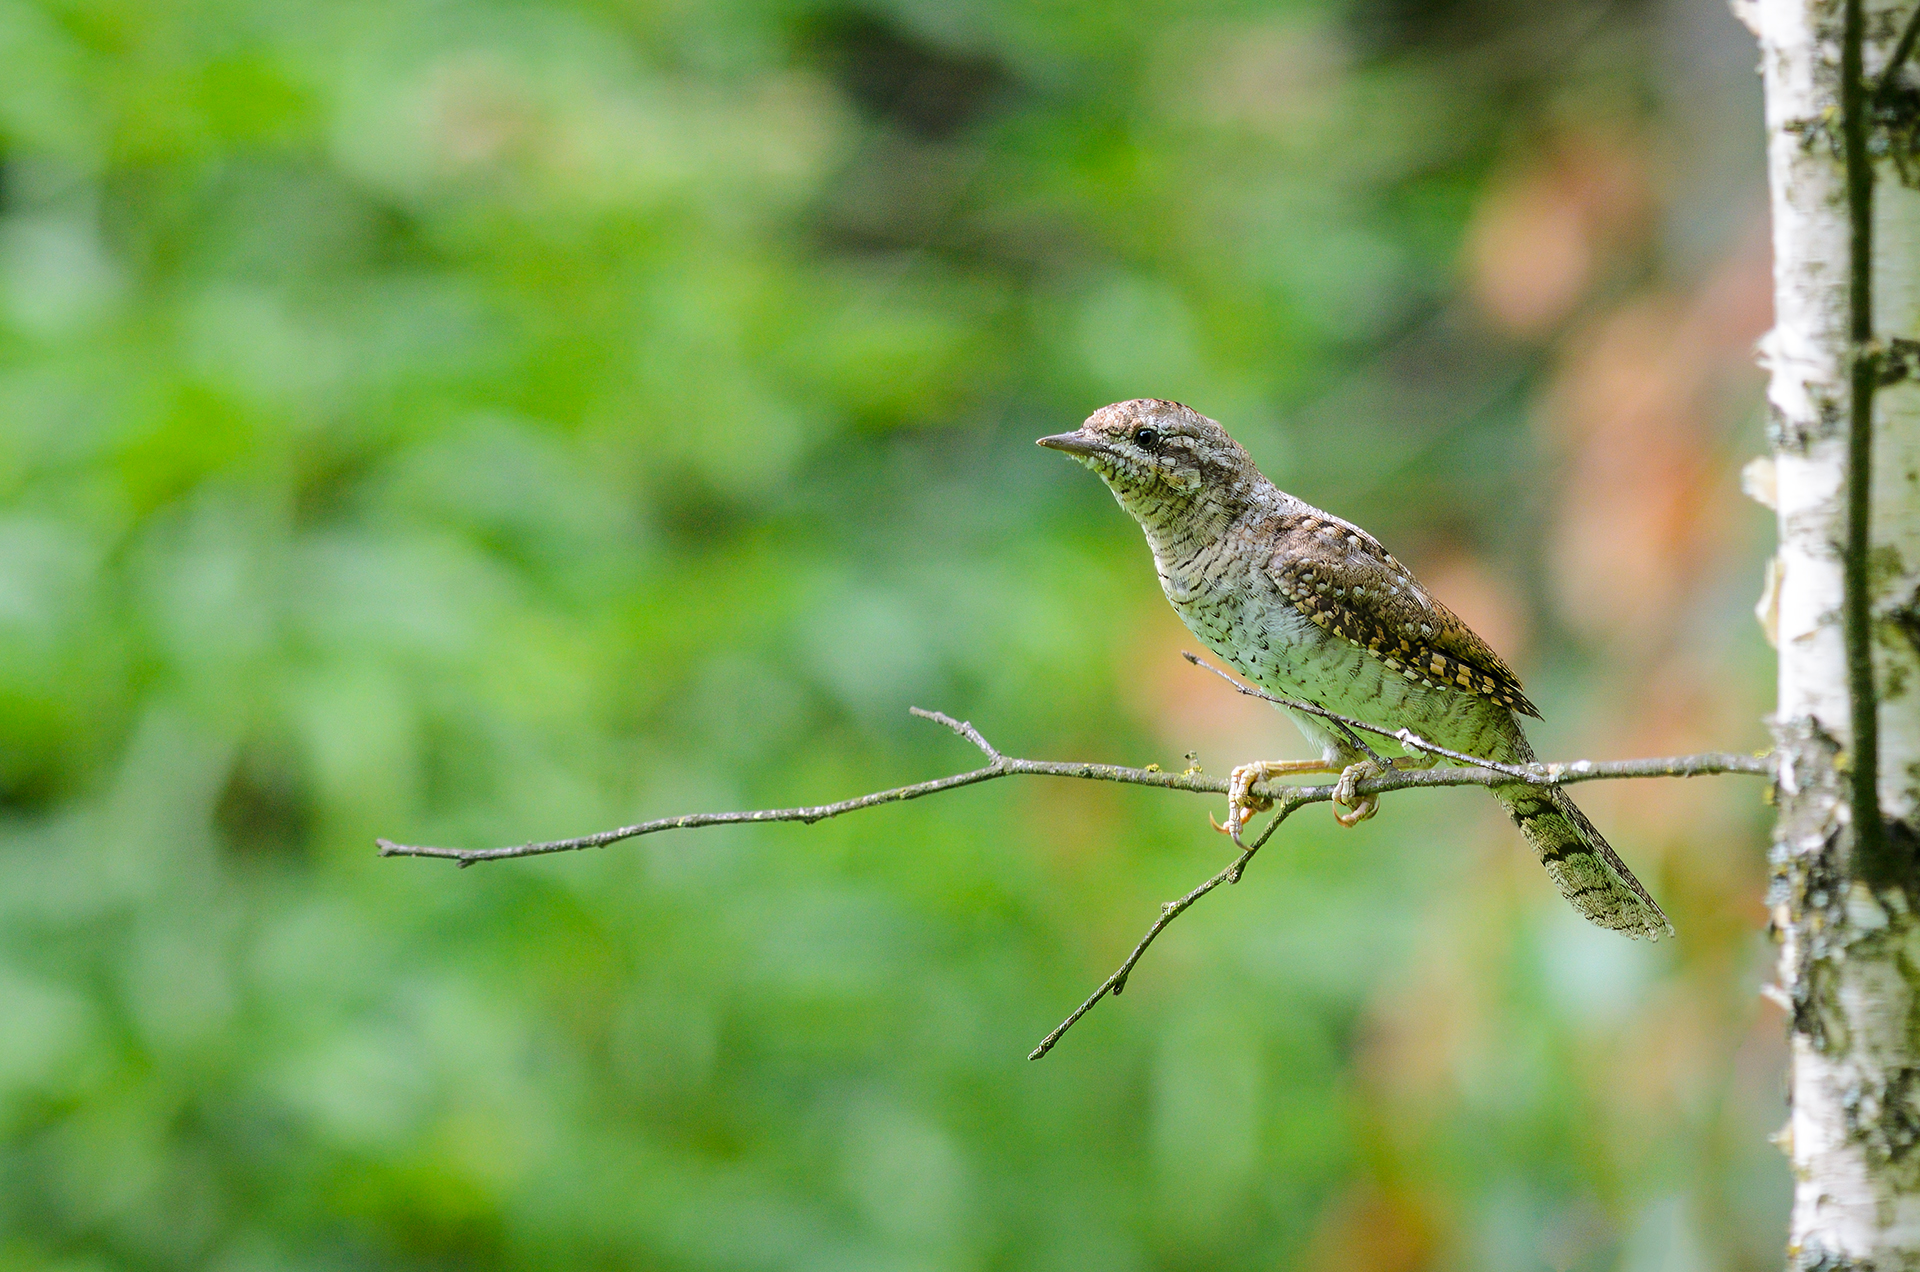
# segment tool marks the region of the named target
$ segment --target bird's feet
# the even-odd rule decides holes
[[[1240,836],[1245,825],[1255,813],[1272,808],[1272,799],[1251,794],[1251,786],[1275,777],[1300,773],[1315,773],[1331,771],[1325,761],[1301,760],[1297,761],[1257,761],[1238,766],[1231,771],[1229,782],[1227,823],[1223,825],[1210,821],[1216,830],[1228,834],[1237,846],[1242,846]]]
[[[1354,790],[1355,783],[1382,775],[1383,767],[1371,759],[1364,759],[1346,767],[1341,773],[1332,798],[1336,808],[1334,814],[1336,820],[1344,827],[1351,828],[1375,815],[1378,805],[1378,795],[1357,795]],[[1340,812],[1339,808],[1350,809],[1345,813]]]

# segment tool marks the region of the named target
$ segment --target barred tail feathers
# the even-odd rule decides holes
[[[1597,925],[1633,937],[1657,940],[1661,935],[1673,935],[1673,927],[1657,903],[1582,812],[1560,788],[1519,784],[1497,787],[1493,791],[1530,844],[1559,891],[1580,914]]]

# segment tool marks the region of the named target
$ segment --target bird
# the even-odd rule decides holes
[[[1368,532],[1277,488],[1219,423],[1176,401],[1136,399],[1102,407],[1074,432],[1039,438],[1038,445],[1063,452],[1097,474],[1146,534],[1164,594],[1189,629],[1260,689],[1472,756],[1518,766],[1535,761],[1519,717],[1540,717],[1510,666]],[[1674,931],[1663,910],[1562,788],[1518,781],[1490,787],[1571,907],[1601,928],[1655,940]],[[1355,784],[1382,771],[1349,730],[1324,718],[1282,706],[1319,754],[1316,760],[1256,761],[1235,767],[1229,782],[1228,826],[1237,842],[1246,820],[1268,804],[1249,793],[1255,783],[1292,773],[1337,772],[1335,817],[1349,827],[1373,815],[1378,796],[1356,796]],[[1408,755],[1384,761],[1396,768],[1427,768],[1441,758],[1402,743]]]

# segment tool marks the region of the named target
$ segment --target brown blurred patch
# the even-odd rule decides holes
[[[1404,981],[1378,994],[1368,1008],[1360,1028],[1355,1055],[1356,1069],[1369,1089],[1395,1106],[1395,1123],[1418,1122],[1444,1108],[1455,1087],[1456,1066],[1462,1049],[1487,1021],[1483,978],[1461,960],[1465,951],[1440,932],[1437,939],[1421,943],[1428,957]]]
[[[1020,783],[1021,820],[1029,826],[1046,828],[1037,838],[1050,865],[1068,879],[1107,874],[1119,845],[1125,842],[1121,812],[1122,791],[1110,784],[1101,782],[1043,780]]]
[[[1486,1038],[1499,1034],[1497,993],[1521,910],[1552,892],[1523,840],[1493,799],[1477,800],[1478,814],[1450,826],[1450,836],[1470,860],[1458,879],[1428,901],[1421,922],[1418,959],[1373,994],[1362,1018],[1355,1050],[1355,1069],[1368,1090],[1392,1108],[1388,1118],[1396,1142],[1414,1143],[1461,1098],[1462,1073]]]
[[[1559,139],[1534,163],[1495,183],[1479,206],[1467,233],[1464,255],[1469,290],[1485,314],[1508,333],[1525,337],[1540,336],[1568,316],[1602,271],[1606,255],[1643,235],[1653,206],[1641,148],[1624,140],[1599,136],[1570,136]]]
[[[1717,896],[1717,908],[1748,929],[1764,923],[1765,856],[1741,828],[1752,820],[1763,790],[1759,782],[1720,778],[1597,783],[1580,789],[1578,799],[1622,853],[1649,866],[1667,857],[1666,868],[1684,871],[1682,883],[1705,898]],[[1764,738],[1745,684],[1727,684],[1727,676],[1698,651],[1682,648],[1640,667],[1628,667],[1618,679],[1634,686],[1582,753],[1603,756],[1681,754],[1704,749],[1762,744]]]
[[[1568,475],[1557,502],[1550,566],[1563,614],[1581,632],[1647,649],[1669,638],[1697,580],[1724,564],[1737,539],[1737,486],[1725,477],[1718,440],[1735,397],[1757,383],[1750,350],[1771,319],[1769,269],[1763,241],[1728,260],[1698,293],[1645,295],[1613,310],[1572,341],[1541,418],[1569,459]]]
[[[1415,573],[1432,595],[1438,598],[1507,661],[1514,662],[1522,657],[1532,635],[1517,582],[1497,574],[1493,564],[1461,545],[1446,544],[1418,556]]]
[[[1402,1189],[1384,1187],[1370,1180],[1357,1184],[1325,1208],[1305,1251],[1300,1265],[1315,1272],[1412,1272],[1432,1266],[1437,1253],[1436,1227],[1419,1198]]]

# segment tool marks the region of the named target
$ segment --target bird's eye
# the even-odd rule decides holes
[[[1145,449],[1151,449],[1159,442],[1159,433],[1151,427],[1142,427],[1135,433],[1134,438],[1135,443]]]

